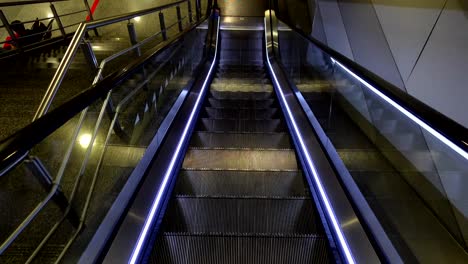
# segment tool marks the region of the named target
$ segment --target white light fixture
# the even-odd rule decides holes
[[[332,62],[339,66],[348,73],[374,93],[383,99],[397,109],[402,113],[431,134],[441,141],[446,145],[456,152],[467,160],[468,160],[468,153],[455,144],[444,136],[435,130],[423,121],[407,110],[403,107],[398,104],[387,96],[371,85],[342,64],[333,58],[331,57]]]
[[[291,121],[293,128],[294,132],[298,138],[300,147],[302,151],[305,155],[306,163],[313,175],[313,178],[319,191],[320,197],[323,202],[325,206],[326,212],[331,222],[339,241],[339,245],[340,245],[346,257],[347,263],[354,264],[355,262],[350,249],[345,238],[329,200],[328,196],[325,191],[322,183],[318,175],[317,171],[308,151],[304,143],[303,137],[299,131],[297,124],[286,100],[276,76],[274,72],[271,64],[269,60],[268,51],[267,47],[265,47],[267,51],[267,62],[271,72],[274,80],[278,88],[277,90],[284,105],[288,116]],[[265,45],[268,38],[266,35],[266,29],[265,32]],[[265,29],[267,28],[266,23],[266,17],[264,20],[265,25]]]
[[[188,120],[184,128],[183,132],[170,163],[164,176],[163,181],[153,202],[151,207],[150,212],[147,217],[143,228],[139,236],[136,246],[133,251],[130,259],[128,263],[135,264],[137,261],[141,252],[143,244],[147,237],[149,230],[154,220],[155,214],[157,210],[161,205],[161,200],[163,195],[166,191],[167,186],[169,182],[170,176],[175,168],[175,164],[182,148],[183,143],[194,120],[195,113],[198,106],[201,102],[202,95],[204,94],[207,87],[208,82],[214,67],[217,57],[217,53],[218,45],[216,44],[215,50],[215,54],[214,58],[196,101]],[[216,40],[218,40],[219,34],[219,17],[218,19],[217,36]]]
[[[78,138],[78,142],[81,147],[85,149],[88,148],[89,145],[91,141],[92,137],[92,135],[88,133],[86,133],[82,135]]]
[[[134,17],[134,19],[137,23],[138,22],[142,19],[141,18],[139,15],[138,17]]]

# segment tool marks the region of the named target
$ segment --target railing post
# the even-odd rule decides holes
[[[131,44],[132,46],[137,44],[138,43],[137,36],[134,24],[129,21],[129,22],[127,25],[127,27]],[[141,51],[140,47],[137,47],[135,50],[135,52],[138,57],[141,56]]]
[[[167,40],[167,35],[166,28],[165,24],[164,15],[161,11],[159,14],[160,26],[163,40]]]
[[[7,31],[12,40],[15,44],[15,47],[20,48],[21,48],[21,46],[17,39],[15,34],[11,28],[9,23],[7,19],[2,10],[0,10],[0,20],[1,20],[3,25]]]
[[[189,23],[191,24],[193,23],[192,12],[191,1],[187,1],[188,9]]]
[[[81,48],[83,52],[83,54],[88,63],[92,68],[94,71],[97,70],[99,66],[98,65],[97,59],[93,50],[92,47],[91,43],[88,41],[83,41],[82,45],[81,43]]]
[[[54,18],[55,19],[60,30],[62,35],[65,39],[66,36],[66,33],[64,27],[63,29],[63,25],[57,12],[54,5],[52,4],[50,4],[50,7],[53,14]]]
[[[182,32],[183,30],[183,28],[182,19],[180,6],[176,6],[177,19],[178,23],[179,32]]]
[[[200,0],[195,0],[196,16],[196,20],[199,21],[201,17],[201,7]]]
[[[93,15],[88,2],[87,0],[83,0],[84,2],[84,6],[85,4],[86,9],[88,12],[89,19],[92,21],[93,19],[94,21]]]

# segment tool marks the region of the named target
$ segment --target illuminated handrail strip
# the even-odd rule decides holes
[[[455,144],[450,140],[434,129],[425,122],[400,105],[364,80],[341,63],[332,57],[331,58],[332,62],[340,67],[374,93],[391,105],[418,125],[434,136],[460,155],[468,161],[468,153]]]
[[[148,235],[150,227],[151,227],[154,221],[155,215],[161,205],[161,200],[164,194],[166,193],[170,177],[174,171],[176,162],[179,157],[183,144],[185,140],[188,135],[188,132],[194,121],[195,114],[208,86],[207,85],[213,70],[216,63],[218,46],[219,28],[220,20],[218,16],[216,37],[215,54],[213,60],[207,75],[201,89],[188,120],[185,126],[183,131],[182,136],[178,144],[165,174],[163,181],[155,198],[153,201],[150,211],[145,221],[144,227],[140,233],[136,246],[133,251],[130,259],[128,263],[133,264],[137,263],[144,243]]]
[[[293,131],[298,139],[301,151],[305,156],[307,165],[313,175],[313,178],[319,191],[320,197],[324,204],[326,209],[326,212],[333,225],[333,228],[339,240],[339,244],[345,255],[347,263],[354,264],[355,262],[354,258],[341,228],[339,224],[336,216],[331,205],[327,194],[324,189],[324,188],[309,152],[306,147],[304,143],[303,137],[299,131],[297,124],[283,93],[281,87],[270,62],[268,52],[266,58],[267,62],[276,85],[276,90],[280,96],[281,100],[285,106],[286,112],[293,127]],[[264,21],[266,30],[267,28],[266,21],[266,17]],[[267,34],[265,29],[265,39],[266,40],[268,39],[266,35]],[[268,50],[266,41],[265,41],[265,46],[266,50]]]

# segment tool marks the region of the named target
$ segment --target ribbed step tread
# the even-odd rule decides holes
[[[279,117],[280,113],[277,108],[253,109],[226,108],[221,108],[205,107],[202,111],[201,116],[202,118],[223,119],[249,119],[253,120],[268,119],[273,119]]]
[[[212,233],[270,233],[293,234],[315,234],[321,232],[320,223],[315,223],[316,213],[311,200],[307,198],[272,198],[212,197],[200,197],[196,196],[188,197],[182,197],[178,196],[171,200],[170,204],[166,212],[166,220],[163,224],[164,232]]]
[[[242,84],[230,83],[224,84],[217,83],[219,84],[212,84],[211,86],[211,90],[215,90],[221,92],[272,92],[274,87],[270,84]]]
[[[286,149],[293,148],[289,139],[289,135],[285,133],[267,133],[263,134],[257,133],[253,134],[245,133],[222,133],[202,132],[194,132],[192,136],[190,146],[195,147],[229,148],[263,148]]]
[[[208,98],[209,104],[213,107],[218,107],[239,108],[263,108],[274,107],[275,100],[274,99],[252,100],[247,100],[225,99],[220,99],[220,100],[212,98]]]
[[[264,172],[248,171],[210,171],[188,170],[182,170],[179,175],[178,181],[175,187],[174,195],[181,195],[220,196],[218,195],[235,196],[267,196],[290,197],[308,196],[301,171]]]
[[[186,154],[183,164],[183,168],[190,169],[199,169],[230,170],[239,170],[284,171],[298,171],[298,166],[294,150],[273,150],[243,149],[189,149]]]
[[[196,130],[203,131],[222,132],[220,131],[229,132],[286,132],[287,130],[286,126],[280,119],[260,120],[244,120],[214,119],[200,118],[198,124],[197,122]]]
[[[241,99],[248,100],[246,99],[255,100],[270,99],[274,96],[272,92],[241,92],[237,91],[231,92],[230,91],[222,92],[214,90],[210,90],[210,94],[213,98],[218,99]]]
[[[256,75],[252,76],[232,77],[228,77],[224,76],[221,78],[215,78],[212,83],[212,85],[215,84],[231,84],[248,85],[269,84],[272,82],[268,79],[264,77],[267,77],[263,75],[255,76]]]
[[[167,264],[172,263],[215,264],[221,263],[226,264],[242,263],[245,264],[276,264],[293,263],[297,264],[324,263],[332,263],[328,252],[328,247],[326,238],[319,236],[262,236],[240,235],[225,235],[221,236],[211,235],[185,235],[166,233],[157,238],[154,249],[149,259],[149,263],[160,263]]]

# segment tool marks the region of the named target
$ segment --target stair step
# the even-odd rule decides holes
[[[146,147],[140,147],[121,145],[108,145],[104,157],[103,162],[103,166],[129,167],[135,167],[141,159],[146,151]],[[101,147],[98,147],[99,151],[96,151],[96,153],[100,153]],[[90,160],[97,160],[97,157],[93,159]]]
[[[229,69],[230,68],[225,68],[223,69],[217,69],[216,74],[217,78],[240,78],[244,77],[255,78],[262,78],[267,77],[267,73],[264,68],[254,68],[250,70],[250,69],[235,68]]]
[[[300,264],[313,263],[330,263],[331,259],[328,253],[328,243],[325,237],[314,235],[257,235],[246,234],[224,235],[194,234],[165,233],[158,237],[148,263],[179,263],[212,264],[224,263],[229,264],[239,263],[252,264],[265,264],[294,263]]]
[[[232,84],[213,84],[210,89],[222,92],[272,92],[274,87],[270,84],[247,85]]]
[[[223,107],[236,108],[234,107],[241,108],[265,108],[272,107],[276,100],[272,99],[258,100],[244,100],[224,99],[218,100],[213,98],[209,98],[208,100],[210,105],[213,107]]]
[[[176,185],[174,193],[178,195],[221,196],[219,195],[234,196],[265,196],[288,197],[302,197],[306,196],[308,192],[305,186],[304,179],[300,171],[263,172],[259,171],[216,171],[182,170],[179,175],[178,181]]]
[[[232,92],[228,91],[222,92],[214,90],[210,90],[210,94],[213,98],[218,99],[241,99],[246,100],[244,99],[257,100],[269,99],[273,96],[273,92],[242,92],[236,91],[238,92]]]
[[[245,170],[268,171],[297,171],[298,167],[294,150],[272,150],[268,149],[264,150],[252,149],[253,150],[245,149],[189,149],[186,154],[183,165],[183,168],[188,169],[204,169],[227,170]]]
[[[287,131],[286,125],[280,119],[258,120],[246,120],[224,119],[213,119],[201,118],[197,124],[196,130],[202,131],[223,132],[221,131],[228,132],[283,132]]]
[[[259,76],[249,76],[240,78],[234,77],[228,77],[224,76],[216,78],[214,78],[212,85],[234,84],[241,85],[252,85],[271,84],[271,80],[267,79],[263,74]]]
[[[214,119],[249,119],[253,120],[266,119],[270,119],[275,118],[279,116],[279,112],[277,108],[252,109],[227,108],[205,107],[202,111],[201,117],[206,117]]]
[[[221,133],[203,132],[199,131],[193,133],[191,140],[190,146],[193,147],[225,148],[263,148],[286,149],[291,148],[291,144],[289,139],[289,135],[285,133],[264,133],[266,134],[255,133],[251,134],[247,133]]]
[[[241,196],[227,197],[189,196],[177,196],[171,201],[166,213],[166,219],[168,220],[163,223],[165,232],[211,233],[250,233],[315,234],[321,232],[320,223],[315,222],[316,213],[311,200],[307,198],[300,197],[296,198],[261,198],[257,197],[249,198],[244,198]]]

